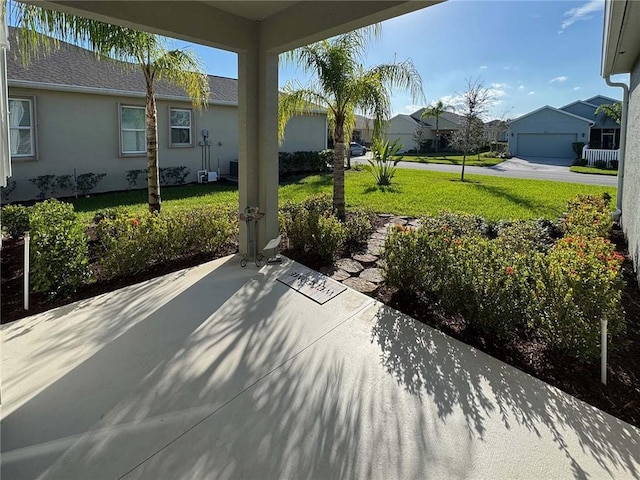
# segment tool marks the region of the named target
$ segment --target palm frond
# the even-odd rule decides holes
[[[202,68],[198,57],[189,50],[178,50],[168,50],[153,62],[153,67],[156,79],[166,81],[184,89],[192,100],[194,107],[205,107],[209,99],[209,85],[207,76],[202,73]]]

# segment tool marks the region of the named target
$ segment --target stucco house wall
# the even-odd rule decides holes
[[[319,151],[327,148],[327,119],[326,114],[314,114],[302,116],[295,116],[290,119],[285,129],[284,140],[279,150],[283,152],[308,151]]]
[[[406,151],[412,149],[417,149],[417,143],[413,136],[418,125],[419,124],[408,115],[396,115],[389,120],[385,133],[385,139],[391,141],[399,140],[402,145],[401,151]],[[423,141],[429,139],[435,140],[435,133],[426,126],[423,129]]]
[[[624,184],[622,196],[622,212],[621,223],[628,242],[629,252],[633,259],[638,281],[640,281],[640,241],[640,130],[634,126],[640,125],[640,55],[636,60],[630,76],[630,93],[629,97],[627,130],[624,172]]]

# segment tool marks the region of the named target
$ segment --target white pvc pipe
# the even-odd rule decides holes
[[[601,383],[606,386],[607,383],[607,320],[602,318],[601,323]]]
[[[29,289],[30,267],[30,234],[28,231],[24,233],[24,266],[23,270],[24,286],[24,309],[29,311]]]

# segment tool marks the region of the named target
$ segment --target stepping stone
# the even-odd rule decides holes
[[[359,279],[360,278],[370,282],[377,284],[384,282],[384,278],[382,275],[382,270],[379,268],[369,268],[360,273]]]
[[[377,256],[365,253],[362,253],[358,254],[353,254],[352,257],[355,260],[362,263],[373,263],[377,261],[378,257]]]
[[[408,224],[413,227],[418,228],[421,226],[421,222],[419,220],[415,219],[410,221],[409,222]]]
[[[356,277],[352,277],[343,281],[342,283],[347,286],[362,293],[369,294],[374,292],[379,288],[375,284],[360,278]]]
[[[335,271],[329,278],[341,282],[351,277],[351,274],[343,270],[338,269],[340,270]]]
[[[369,245],[367,247],[366,253],[372,255],[376,256],[380,256],[382,254],[382,250],[383,250],[381,246]]]
[[[381,259],[377,261],[376,264],[378,268],[383,269],[386,267],[386,261],[382,259]]]
[[[384,246],[384,239],[381,239],[371,238],[367,243],[368,246],[375,247],[380,247]]]
[[[343,258],[335,262],[336,267],[345,271],[351,274],[357,274],[363,270],[365,270],[361,263],[355,260],[347,258]]]
[[[373,239],[380,240],[385,240],[387,237],[386,231],[383,235],[383,233],[379,233],[375,232],[377,233],[372,234],[371,238]]]
[[[390,218],[394,216],[393,214],[379,214],[379,217],[384,218]]]
[[[386,237],[387,232],[387,228],[385,227],[382,227],[378,228],[374,234],[374,235],[376,234],[385,235]]]

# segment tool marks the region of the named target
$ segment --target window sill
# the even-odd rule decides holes
[[[193,144],[172,144],[168,147],[171,148],[193,148],[196,146]]]

